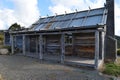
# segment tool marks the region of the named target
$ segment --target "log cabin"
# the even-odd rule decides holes
[[[59,15],[52,16],[41,18],[33,24],[27,30],[11,31],[6,31],[5,34],[5,39],[4,43],[5,45],[9,45],[11,46],[12,54],[22,55],[37,58],[41,60],[48,60],[60,62],[64,64],[69,64],[76,65],[93,67],[97,70],[103,62],[108,61],[115,61],[116,59],[116,40],[114,36],[114,9],[114,0],[106,0],[106,5],[105,3],[104,7],[93,9],[86,10],[82,11],[76,11],[76,12]]]

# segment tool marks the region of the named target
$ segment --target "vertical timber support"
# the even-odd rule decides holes
[[[4,43],[3,42],[4,46],[6,45],[5,40],[6,42],[6,36],[5,35],[6,33],[4,31],[4,41],[3,39]]]
[[[13,35],[10,35],[10,39],[11,49],[11,53],[14,54],[14,39]]]
[[[74,54],[75,50],[74,52],[75,46],[75,36],[72,32],[72,54]]]
[[[35,41],[36,39],[36,54],[38,54],[38,44],[39,44],[37,40],[38,40],[37,35]]]
[[[105,47],[104,42],[105,38],[104,40],[105,36],[105,33],[103,32],[101,32],[102,44],[102,50],[101,48],[102,52],[102,62],[104,59],[104,47],[105,49],[104,45]]]
[[[95,69],[98,69],[99,59],[99,31],[96,31],[95,34]]]
[[[14,46],[16,49],[16,42],[17,36],[14,36]]]
[[[39,59],[42,60],[43,58],[43,38],[41,34],[39,36]]]
[[[25,35],[23,35],[23,54],[24,56],[26,52],[25,49],[26,51],[25,46]]]
[[[28,38],[28,46],[31,46],[30,45],[30,36],[26,37]],[[30,47],[28,49],[29,54],[30,52]]]
[[[65,55],[65,34],[61,34],[61,63],[64,63]]]

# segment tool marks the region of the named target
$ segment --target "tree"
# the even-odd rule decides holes
[[[9,29],[9,30],[13,31],[22,29],[21,28],[21,26],[19,24],[15,23],[11,25]]]

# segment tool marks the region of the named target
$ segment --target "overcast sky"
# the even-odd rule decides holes
[[[45,17],[43,16],[50,15],[55,15],[55,13],[60,14],[64,14],[66,10],[67,13],[72,12],[74,12],[76,8],[79,12],[80,11],[88,9],[89,5],[92,9],[96,8],[103,7],[105,2],[105,0],[0,0],[0,30],[3,29],[8,29],[10,25],[16,22],[21,25],[24,26],[28,27],[37,20],[38,20],[40,16]],[[115,33],[116,35],[120,35],[120,25],[119,27],[120,23],[120,0],[115,0]]]

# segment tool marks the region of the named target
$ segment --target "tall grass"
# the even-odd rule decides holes
[[[106,65],[105,63],[105,68],[103,72],[104,73],[109,75],[116,76],[116,77],[120,76],[120,65],[113,63],[107,63]]]

